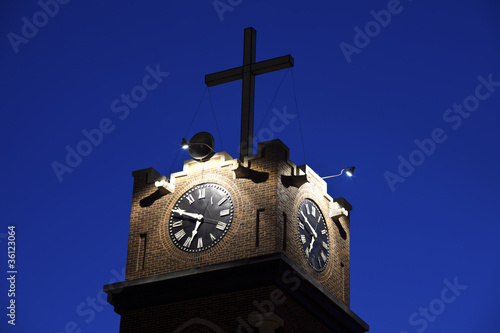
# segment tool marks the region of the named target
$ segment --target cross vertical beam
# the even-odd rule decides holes
[[[243,64],[242,87],[241,121],[240,156],[240,160],[243,161],[243,157],[252,155],[253,149],[254,110],[255,88],[255,75],[251,70],[251,66],[255,63],[256,55],[256,30],[252,28],[247,28],[244,32],[244,47]]]
[[[252,155],[253,151],[254,106],[255,92],[255,76],[286,68],[293,67],[294,61],[292,56],[288,55],[258,62],[255,62],[256,58],[256,32],[254,28],[250,27],[245,29],[244,34],[244,45],[243,66],[238,67],[206,75],[205,82],[209,87],[241,79],[242,83],[241,133],[240,146],[240,160],[243,161],[244,157]]]

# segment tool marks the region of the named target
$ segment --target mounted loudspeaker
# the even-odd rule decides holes
[[[207,161],[215,154],[215,150],[213,149],[214,145],[214,138],[210,133],[206,132],[199,132],[192,137],[188,144],[188,152],[192,158],[198,161]]]

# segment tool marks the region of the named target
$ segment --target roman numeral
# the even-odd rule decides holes
[[[183,220],[181,220],[174,222],[172,225],[172,227],[181,227],[183,224]]]
[[[218,222],[216,226],[216,228],[223,231],[224,230],[225,230],[227,224],[223,222]]]
[[[310,255],[309,248],[308,246],[305,250],[306,257],[309,258]]]
[[[198,195],[198,199],[204,199],[205,197],[206,189],[204,188],[200,188],[199,191]]]
[[[302,244],[305,244],[306,243],[306,239],[305,235],[300,235],[300,237]]]
[[[327,231],[328,230],[325,229],[321,230],[321,234],[325,235],[326,233],[327,235]]]
[[[210,237],[212,241],[215,241],[216,240],[215,236],[211,233],[210,232]]]
[[[184,243],[184,245],[182,246],[186,247],[190,247],[192,240],[191,236],[190,238],[189,236]]]
[[[300,228],[304,230],[304,224],[299,221],[298,224]]]
[[[203,246],[203,240],[202,238],[198,238],[197,245],[198,248],[202,248]]]
[[[213,205],[213,201],[214,195],[212,195],[210,200],[210,204]]]
[[[319,267],[321,267],[322,266],[321,259],[319,256],[317,259]]]
[[[307,214],[310,215],[310,212],[309,205],[306,204],[305,206],[306,208]]]
[[[320,254],[323,259],[323,261],[325,261],[326,263],[327,259],[327,258],[324,252],[322,250]]]
[[[225,210],[220,211],[220,216],[222,217],[230,214],[230,210],[229,209],[225,209]]]
[[[328,244],[323,241],[322,244],[323,247],[328,250],[329,247]]]
[[[185,233],[184,229],[181,229],[181,230],[174,234],[175,238],[179,241],[181,239],[186,235],[186,231]]]
[[[190,194],[186,197],[189,202],[189,204],[193,204],[195,200],[192,195],[193,194]]]
[[[312,206],[311,209],[311,215],[314,217],[316,217],[316,210],[315,206]]]
[[[219,200],[218,204],[219,206],[223,204],[227,199],[227,197],[224,197],[220,200]]]

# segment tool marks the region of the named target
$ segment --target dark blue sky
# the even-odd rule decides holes
[[[0,10],[1,45],[0,107],[4,128],[1,134],[2,156],[2,222],[0,228],[1,276],[7,276],[7,225],[17,225],[17,325],[13,329],[2,312],[0,332],[63,332],[67,329],[84,332],[119,332],[119,318],[110,305],[100,305],[102,285],[122,278],[126,255],[133,170],[153,167],[162,174],[180,170],[188,155],[182,151],[174,160],[205,88],[203,75],[241,65],[243,29],[252,25],[257,31],[257,61],[292,53],[295,60],[294,76],[306,152],[302,148],[291,73],[287,75],[273,104],[269,106],[286,70],[259,76],[256,80],[256,136],[263,140],[279,138],[291,148],[291,160],[298,165],[306,163],[322,177],[336,173],[345,166],[356,165],[355,177],[328,179],[328,191],[334,197],[344,196],[353,206],[351,225],[351,309],[371,325],[371,332],[494,332],[500,323],[496,311],[500,290],[498,205],[500,96],[500,5],[495,1],[431,1],[427,0],[375,1],[279,1],[219,0],[228,10],[218,14],[211,1],[110,1],[102,2],[62,1],[20,1],[4,0]],[[216,138],[216,150],[238,156],[241,82],[210,88],[221,140],[206,95],[187,137],[206,129]],[[271,118],[286,111],[291,116],[282,130],[269,131]],[[6,313],[8,284],[2,278],[0,306]],[[80,151],[87,156],[66,158],[71,150]],[[94,132],[92,146],[81,142]],[[122,95],[136,96],[127,103]],[[147,78],[155,71],[156,80]]]

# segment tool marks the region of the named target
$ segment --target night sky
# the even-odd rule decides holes
[[[351,165],[357,166],[354,176],[327,179],[329,195],[345,198],[354,206],[351,218],[351,309],[370,325],[371,333],[496,332],[500,323],[497,312],[500,293],[498,199],[500,145],[498,126],[500,119],[500,5],[495,0],[443,1],[418,0],[348,1],[255,1],[245,0],[189,1],[3,1],[0,6],[1,48],[0,108],[4,129],[1,133],[2,173],[0,244],[1,281],[0,286],[0,332],[119,332],[119,317],[105,301],[102,285],[124,279],[132,187],[131,171],[152,167],[163,175],[180,170],[189,155],[180,149],[181,139],[206,130],[215,136],[215,149],[238,157],[240,122],[241,80],[212,88],[205,93],[204,75],[242,65],[243,29],[252,26],[257,30],[257,61],[290,54],[296,59],[294,68],[256,77],[255,131],[258,142],[279,138],[289,147],[294,164],[307,164],[321,176],[332,175]],[[16,225],[16,326],[8,325],[7,234],[9,225]],[[272,126],[273,119],[281,117],[279,127]]]

